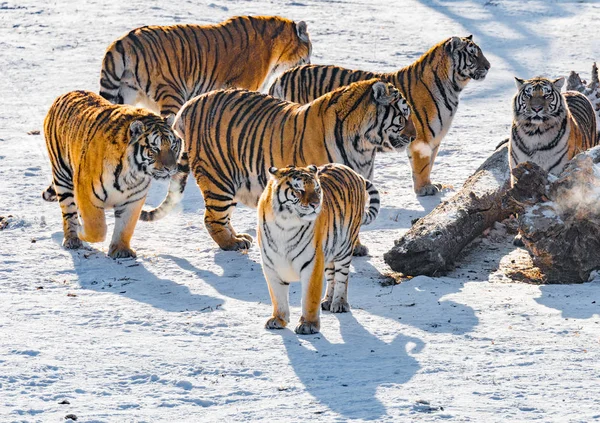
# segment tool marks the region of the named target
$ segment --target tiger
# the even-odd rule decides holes
[[[85,91],[73,91],[58,97],[51,106],[44,122],[44,134],[52,169],[52,183],[42,194],[44,201],[59,201],[62,212],[64,237],[63,246],[68,249],[79,249],[83,242],[102,242],[105,238],[107,229],[104,210],[114,208],[115,225],[108,255],[112,258],[136,257],[136,253],[130,246],[130,241],[152,179],[167,179],[176,173],[182,142],[172,129],[174,115],[163,118],[145,109],[113,104],[93,92]]]
[[[184,24],[169,26],[146,26],[135,29],[113,42],[108,48],[103,58],[100,80],[100,95],[115,104],[141,104],[163,116],[177,113],[186,101],[200,94],[222,88],[238,88],[266,91],[269,83],[280,73],[294,66],[310,62],[312,47],[305,21],[297,22],[275,16],[238,16],[215,25],[202,25]]]
[[[271,177],[259,200],[258,209],[258,242],[261,253],[263,270],[273,305],[273,315],[265,324],[266,329],[283,329],[290,320],[288,298],[290,282],[302,281],[302,315],[294,331],[299,334],[314,334],[320,331],[320,308],[335,313],[350,311],[348,300],[348,279],[353,249],[357,241],[361,224],[368,224],[378,216],[380,202],[378,191],[371,183],[345,165],[335,163],[322,166],[268,168]],[[327,280],[326,296],[320,301],[324,272]],[[369,200],[368,209],[364,210],[368,193]]]
[[[329,93],[306,105],[284,101],[265,94],[235,89],[216,91],[199,96],[187,102],[177,115],[174,124],[174,129],[184,140],[187,149],[180,161],[180,170],[171,180],[167,196],[157,208],[142,212],[141,220],[150,221],[162,218],[180,201],[191,168],[205,200],[204,223],[210,235],[223,250],[248,249],[253,239],[249,234],[238,234],[231,225],[231,216],[238,201],[255,209],[268,180],[268,169],[272,166],[323,164],[334,162],[345,164],[367,179],[372,180],[376,150],[402,151],[415,135],[414,127],[403,132],[409,121],[410,109],[395,87],[391,84],[374,79],[352,84]],[[368,251],[362,244],[358,244],[356,255],[366,255]]]
[[[599,144],[596,129],[596,117],[592,104],[585,95],[576,91],[560,92],[565,81],[563,77],[552,80],[542,77],[526,80],[515,77],[517,92],[513,99],[513,119],[509,144],[509,160],[511,172],[511,187],[515,182],[512,171],[518,163],[529,161],[536,163],[549,173],[555,175],[560,174],[567,162],[577,154]]]
[[[458,108],[460,94],[470,80],[483,80],[491,66],[479,46],[469,37],[451,37],[435,45],[414,63],[395,72],[383,73],[346,69],[338,66],[312,65],[299,66],[285,72],[274,82],[269,91],[271,95],[285,100],[306,103],[325,93],[344,85],[357,81],[376,77],[394,84],[406,99],[412,111],[412,117],[417,133],[417,138],[410,146],[407,151],[412,170],[413,188],[418,196],[434,195],[442,190],[442,185],[431,183],[430,175],[441,141],[448,131]]]

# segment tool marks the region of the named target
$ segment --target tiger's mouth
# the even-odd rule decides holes
[[[472,78],[475,80],[479,81],[485,79],[486,75],[487,77],[488,69],[484,68],[478,68],[473,74]]]
[[[391,151],[395,151],[400,152],[404,151],[412,141],[414,141],[415,137],[403,135],[402,134],[397,136],[393,137],[390,138],[391,143]]]

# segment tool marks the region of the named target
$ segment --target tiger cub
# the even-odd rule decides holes
[[[568,91],[561,94],[564,78],[552,80],[540,77],[527,80],[515,78],[518,91],[513,100],[513,121],[509,145],[510,171],[519,163],[527,161],[534,162],[551,174],[558,175],[570,159],[580,152],[597,145],[596,118],[592,105],[585,95],[575,91]],[[511,174],[511,185],[515,179]]]
[[[100,242],[105,239],[107,229],[104,210],[113,207],[115,216],[115,226],[108,254],[113,258],[135,257],[135,252],[130,247],[130,241],[152,179],[165,179],[175,174],[182,143],[170,128],[174,117],[164,119],[144,109],[113,105],[95,93],[84,91],[73,91],[57,98],[51,107],[44,121],[45,139],[52,167],[53,181],[43,194],[45,201],[59,201],[62,212],[64,236],[63,246],[68,249],[76,249],[82,247],[82,241]],[[83,224],[80,228],[78,216]]]
[[[320,330],[320,308],[336,313],[349,311],[348,296],[348,278],[353,248],[357,241],[361,224],[367,224],[376,218],[380,205],[378,192],[371,183],[346,166],[339,164],[328,164],[318,168],[314,165],[302,167],[269,168],[271,178],[259,201],[258,208],[258,241],[261,251],[263,271],[268,285],[273,307],[273,314],[266,324],[267,329],[283,329],[290,320],[288,297],[290,282],[301,280],[302,288],[302,315],[295,331],[299,334],[313,334]],[[326,295],[320,303],[324,272],[327,280]],[[367,196],[368,190],[369,206],[365,211]]]
[[[200,94],[221,88],[240,88],[266,91],[271,80],[280,73],[294,66],[310,62],[312,47],[305,22],[296,22],[276,16],[242,16],[232,18],[219,24],[201,25],[146,26],[132,30],[111,44],[106,51],[102,64],[99,94],[113,103],[134,105],[139,103],[164,116],[171,113],[176,114],[186,101]]]
[[[306,65],[297,67],[285,72],[274,82],[269,91],[275,97],[303,104],[339,87],[358,81],[374,78],[379,78],[395,85],[407,101],[412,111],[412,120],[416,128],[417,138],[409,147],[407,151],[412,170],[414,191],[418,196],[435,195],[441,188],[441,184],[433,184],[429,178],[441,142],[448,131],[458,108],[460,94],[470,80],[484,80],[491,65],[479,47],[470,37],[451,37],[435,45],[412,64],[390,73],[372,72],[325,65]]]
[[[171,179],[168,195],[158,208],[142,213],[141,219],[147,221],[156,220],[165,215],[180,201],[189,171],[186,154],[188,154],[192,170],[205,200],[204,223],[210,235],[223,250],[249,249],[253,238],[247,234],[238,234],[231,225],[231,216],[238,202],[255,208],[268,180],[268,169],[272,166],[281,167],[290,164],[301,166],[312,164],[320,165],[333,162],[345,164],[367,179],[373,174],[376,150],[403,150],[414,136],[414,128],[405,134],[410,108],[391,84],[374,79],[349,85],[327,94],[304,106],[276,99],[268,95],[241,90],[214,91],[195,98],[187,103],[175,118],[174,129],[186,142],[186,150],[181,161],[181,171]],[[366,255],[366,247],[362,246],[356,254]]]

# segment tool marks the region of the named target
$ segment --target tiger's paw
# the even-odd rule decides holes
[[[359,256],[359,257],[368,255],[368,251],[369,251],[367,247],[361,244],[356,244],[353,251],[353,256]]]
[[[348,312],[350,311],[350,307],[349,303],[345,300],[340,300],[336,302],[331,303],[330,310],[332,313],[343,313]]]
[[[442,189],[442,184],[433,184],[429,183],[431,184],[427,184],[420,188],[415,190],[418,197],[419,196],[429,196],[438,194]]]
[[[287,326],[287,322],[279,318],[274,316],[275,317],[272,317],[266,322],[265,327],[267,329],[283,329]]]
[[[82,242],[79,238],[75,237],[76,238],[66,238],[64,239],[62,244],[64,248],[69,249],[78,249],[82,247],[83,246]]]
[[[295,333],[301,335],[308,335],[318,333],[320,329],[320,323],[319,321],[315,322],[313,322],[301,320],[295,329]]]
[[[330,311],[331,307],[331,301],[328,299],[323,299],[321,302],[321,309],[325,311]]]
[[[230,241],[219,246],[224,250],[229,251],[234,251],[246,249],[249,249],[252,244],[253,239],[250,235],[244,234],[239,234],[238,236],[232,237]]]
[[[112,259],[123,258],[134,258],[136,257],[136,253],[133,249],[125,247],[118,245],[114,246],[112,244],[109,248],[109,252],[108,253],[109,257],[114,258]]]

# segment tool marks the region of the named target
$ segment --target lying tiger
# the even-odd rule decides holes
[[[44,121],[44,133],[52,167],[53,183],[42,193],[45,201],[59,201],[62,212],[64,236],[63,246],[68,249],[76,249],[82,247],[82,241],[100,242],[105,239],[107,229],[104,210],[113,207],[115,216],[115,225],[108,255],[113,258],[135,257],[135,252],[130,247],[130,241],[152,179],[166,179],[175,174],[181,147],[181,139],[175,135],[171,127],[174,118],[164,119],[144,109],[114,105],[94,93],[85,91],[73,91],[57,98],[51,107]],[[80,228],[78,216],[83,224]]]
[[[460,93],[471,79],[483,80],[490,68],[490,64],[477,44],[472,41],[472,36],[462,38],[451,37],[435,45],[414,63],[395,72],[383,73],[347,69],[336,66],[316,65],[299,66],[284,73],[274,82],[268,92],[275,97],[304,104],[336,88],[358,81],[376,77],[394,84],[406,99],[412,111],[412,119],[416,128],[417,137],[407,150],[412,169],[414,191],[420,196],[436,194],[441,189],[441,184],[433,184],[430,179],[431,170],[441,142],[449,129],[458,107]]]
[[[302,281],[302,315],[295,331],[300,334],[313,334],[320,330],[319,308],[336,313],[349,311],[348,296],[348,278],[353,249],[357,241],[361,224],[367,224],[376,218],[379,211],[379,194],[372,184],[346,166],[339,164],[328,164],[318,168],[312,165],[305,168],[291,166],[279,169],[275,167],[268,169],[272,176],[260,199],[258,207],[258,241],[261,251],[263,271],[268,285],[273,307],[273,314],[266,324],[267,329],[282,329],[290,322],[290,315],[288,299],[290,282]],[[327,279],[326,297],[320,302],[324,271]],[[365,211],[366,191],[368,191],[369,205]]]
[[[267,183],[268,169],[272,166],[280,167],[292,164],[299,166],[314,164],[320,165],[333,162],[345,164],[367,179],[372,177],[376,150],[403,150],[415,135],[413,127],[407,127],[409,109],[399,92],[390,84],[374,79],[349,85],[327,94],[304,106],[276,99],[268,95],[241,90],[216,91],[199,96],[188,102],[177,115],[174,125],[175,131],[184,139],[192,170],[205,200],[204,223],[210,235],[223,250],[248,249],[253,239],[249,234],[238,234],[231,225],[231,215],[238,201],[255,209],[259,198]],[[168,213],[181,198],[189,171],[186,161],[187,155],[182,155],[182,170],[172,179],[167,197],[157,209],[142,213],[141,219],[147,221],[156,220]],[[363,255],[367,253],[365,246],[358,246],[356,254]]]
[[[200,94],[221,88],[243,88],[251,90],[266,90],[270,81],[282,72],[294,66],[310,62],[312,47],[305,23],[274,16],[242,16],[232,18],[219,24],[207,25],[184,24],[169,26],[147,26],[134,29],[111,44],[106,51],[102,64],[100,84],[100,95],[113,103],[134,105],[139,103],[164,116],[177,113],[186,101]]]
[[[596,117],[593,106],[586,96],[576,91],[560,92],[565,80],[562,77],[554,80],[540,77],[527,80],[516,78],[517,91],[513,100],[513,121],[509,145],[509,161],[511,171],[519,163],[527,161],[535,162],[548,172],[555,175],[560,174],[567,162],[577,154],[598,144],[596,129]],[[511,174],[511,185],[515,179]]]

